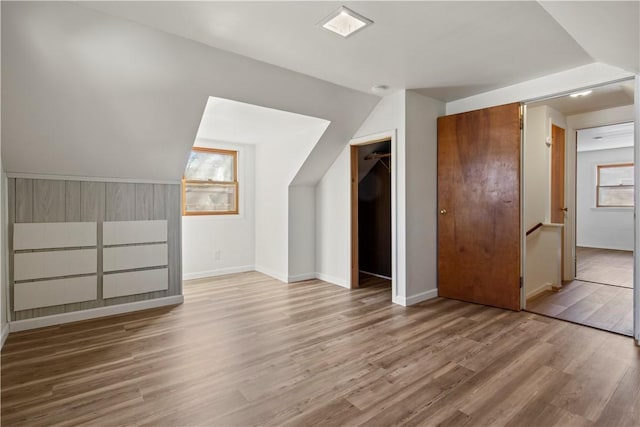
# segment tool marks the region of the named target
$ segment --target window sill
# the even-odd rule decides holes
[[[206,222],[215,221],[228,221],[241,220],[245,218],[245,215],[240,213],[236,214],[227,214],[205,215],[183,215],[182,218],[184,220],[198,222],[202,221]]]
[[[591,207],[592,212],[593,211],[602,211],[621,212],[632,212],[634,211],[634,207]]]

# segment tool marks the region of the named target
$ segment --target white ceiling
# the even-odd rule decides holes
[[[558,111],[566,116],[591,112],[622,106],[631,105],[634,103],[634,80],[629,80],[591,89],[593,91],[587,96],[573,98],[568,95],[552,99],[535,102],[527,105],[533,107],[541,105],[546,105]]]
[[[634,143],[634,123],[624,123],[620,124],[578,130],[577,135],[577,151],[579,152],[628,147],[633,147]]]
[[[310,136],[315,138],[314,145],[322,135],[330,123],[328,120],[278,110],[216,97],[209,97],[202,118],[196,137],[215,141],[239,144],[254,144],[258,145],[290,141],[294,142],[302,137],[306,138]]]
[[[540,1],[542,6],[596,61],[610,64],[634,73],[640,72],[640,1]]]
[[[179,181],[210,95],[298,114],[274,113],[268,119],[281,124],[282,114],[315,123],[315,146],[295,177],[295,185],[315,185],[379,101],[378,97],[349,89],[219,49],[67,2],[2,2],[2,162],[7,172],[18,173],[173,181]],[[221,128],[220,139],[253,140],[256,134],[265,131],[264,121],[249,125],[245,124],[215,125]],[[308,135],[290,142],[310,141],[313,137]]]
[[[81,2],[83,6],[141,23],[151,27],[364,92],[369,92],[373,85],[390,85],[389,92],[402,88],[419,90],[422,94],[446,101],[457,99],[593,62],[592,58],[541,5],[536,2],[325,2]],[[343,4],[374,21],[373,25],[345,39],[322,29],[316,23]]]

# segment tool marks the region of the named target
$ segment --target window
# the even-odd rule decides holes
[[[626,163],[624,164],[597,165],[597,199],[596,207],[634,207],[634,163]]]
[[[183,215],[204,215],[237,214],[238,210],[237,152],[236,151],[194,147],[191,152],[183,178]]]

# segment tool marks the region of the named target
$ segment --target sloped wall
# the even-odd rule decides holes
[[[2,2],[2,30],[3,128],[3,156],[7,172],[162,180],[180,180],[208,95],[216,96],[331,120],[331,125],[313,151],[312,157],[298,173],[297,184],[315,185],[375,104],[378,98],[159,31],[125,20],[112,17],[71,3],[55,2]]]

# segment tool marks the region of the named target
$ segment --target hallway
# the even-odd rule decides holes
[[[575,280],[566,284],[557,292],[549,291],[528,302],[526,310],[535,313],[597,328],[629,336],[633,335],[633,289]]]

